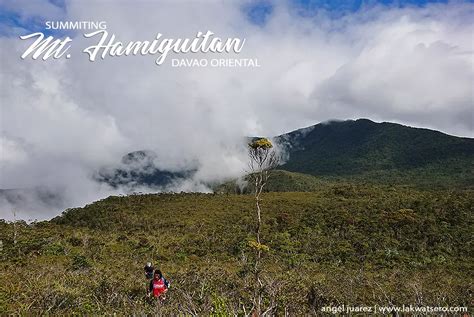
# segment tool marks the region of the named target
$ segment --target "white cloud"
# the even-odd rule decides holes
[[[333,21],[322,14],[303,19],[285,5],[277,5],[264,27],[249,24],[236,2],[203,2],[190,5],[168,2],[99,2],[69,1],[65,12],[44,7],[10,5],[25,19],[32,15],[38,15],[48,20],[107,21],[108,30],[123,40],[152,40],[158,31],[169,37],[194,37],[197,31],[211,30],[221,37],[238,36],[248,39],[239,58],[257,57],[262,67],[253,69],[170,68],[171,59],[185,56],[169,56],[164,66],[155,66],[153,57],[119,57],[91,63],[80,51],[93,42],[80,36],[74,37],[71,60],[33,61],[18,58],[28,44],[16,38],[0,38],[3,54],[0,73],[2,106],[1,111],[2,151],[0,188],[19,188],[45,186],[54,189],[61,188],[66,206],[77,206],[112,193],[111,189],[94,183],[91,176],[100,167],[118,163],[122,155],[130,151],[148,149],[156,152],[159,168],[174,169],[191,165],[199,167],[194,179],[182,185],[185,190],[204,190],[201,181],[240,175],[247,165],[241,136],[256,135],[274,135],[327,120],[363,117],[433,128],[457,135],[473,136],[473,47],[472,4],[454,3],[402,9],[375,7]],[[9,217],[7,209],[0,209],[0,218]],[[55,211],[37,217],[51,216]]]

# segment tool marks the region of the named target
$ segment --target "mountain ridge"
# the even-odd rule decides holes
[[[441,134],[453,137],[464,139],[474,139],[474,137],[454,135],[443,131],[434,129],[435,128],[421,127],[415,126],[401,123],[392,121],[380,121],[374,120],[367,118],[359,118],[355,119],[331,119],[317,123],[292,130],[279,134],[275,137],[277,137],[305,130],[310,130],[316,126],[321,125],[328,125],[346,122],[365,122],[377,124],[385,124],[401,126],[402,127],[415,129],[420,130],[425,130],[437,132]]]
[[[474,138],[452,136],[436,130],[413,127],[391,122],[376,122],[363,118],[355,120],[331,120],[282,134],[272,138],[283,155],[284,163],[278,167],[279,171],[269,187],[275,190],[282,188],[286,191],[309,191],[317,187],[321,180],[306,177],[305,175],[321,178],[336,178],[337,180],[379,183],[388,183],[443,187],[470,187],[474,182],[474,175],[470,170],[470,165],[474,166]],[[193,176],[195,170],[170,171],[157,168],[154,163],[157,155],[152,151],[141,150],[126,154],[122,159],[122,166],[115,169],[103,169],[96,174],[96,181],[107,183],[113,187],[126,185],[135,188],[143,185],[164,189],[169,185]],[[236,188],[225,183],[208,185],[220,191],[223,187]],[[309,188],[302,188],[302,184],[307,184]],[[294,174],[285,174],[280,171],[286,171]],[[231,192],[241,192],[232,188]],[[255,139],[248,136],[247,140]]]
[[[402,172],[436,166],[446,172],[455,172],[464,169],[474,163],[474,139],[452,136],[439,131],[422,128],[415,128],[389,122],[377,123],[367,119],[336,121],[319,124],[280,135],[273,139],[287,152],[288,157],[286,161],[280,168],[284,170],[318,176],[354,176],[383,171]]]

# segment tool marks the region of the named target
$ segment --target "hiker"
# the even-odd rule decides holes
[[[151,280],[150,281],[148,292],[148,296],[152,295],[155,298],[161,298],[162,300],[166,299],[164,295],[167,291],[169,287],[169,283],[163,276],[161,271],[157,269],[158,270],[155,270],[153,279]]]
[[[145,276],[147,280],[149,280],[153,278],[154,266],[153,268],[152,263],[148,262],[144,268]]]

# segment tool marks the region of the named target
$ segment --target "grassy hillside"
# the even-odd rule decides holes
[[[320,176],[325,176],[382,183],[412,184],[435,187],[446,187],[455,186],[460,187],[473,186],[474,179],[474,139],[450,136],[437,131],[409,127],[391,123],[376,123],[366,119],[324,123],[276,137],[278,141],[286,146],[290,158],[281,168],[290,171]]]
[[[273,170],[268,182],[265,187],[264,192],[310,192],[317,191],[332,183],[326,179],[316,177],[311,175],[291,172],[283,170]],[[219,185],[215,186],[214,191],[217,193],[240,194],[249,194],[252,190],[252,184],[248,184],[248,176],[247,178],[238,180],[231,180]]]
[[[326,187],[340,187],[341,185],[350,186],[366,186],[369,184],[379,184],[386,187],[403,185],[406,188],[415,188],[423,190],[450,189],[456,188],[461,189],[474,188],[474,181],[471,182],[467,177],[463,178],[454,178],[452,175],[433,166],[403,171],[376,171],[368,172],[362,175],[342,176],[316,176],[282,170],[274,170],[264,190],[266,192],[312,192],[322,190]],[[252,190],[252,184],[250,184],[244,179],[235,180],[233,179],[213,187],[216,193],[241,194],[249,194]],[[463,171],[465,176],[472,172],[466,165],[466,169]]]
[[[79,314],[140,314],[144,313],[218,315],[249,312],[252,276],[250,268],[253,256],[248,243],[252,238],[254,205],[251,195],[205,194],[159,194],[110,197],[82,208],[72,209],[52,221],[31,224],[15,223],[18,243],[14,245],[14,225],[0,222],[1,258],[0,311],[6,314],[24,313]],[[275,302],[274,314],[313,314],[325,305],[399,305],[406,304],[444,306],[469,305],[474,288],[471,273],[473,268],[472,245],[474,196],[472,191],[419,191],[401,187],[333,184],[308,193],[266,193],[263,197],[263,242],[271,248],[264,255],[265,304]],[[143,264],[150,260],[157,263],[172,283],[167,302],[160,307],[144,299],[145,280],[142,275]]]

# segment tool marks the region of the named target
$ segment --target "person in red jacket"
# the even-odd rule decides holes
[[[169,287],[169,283],[163,276],[161,271],[157,269],[158,270],[155,270],[153,279],[150,282],[148,292],[148,296],[152,295],[153,297],[158,298],[164,299],[164,295],[167,291]]]

